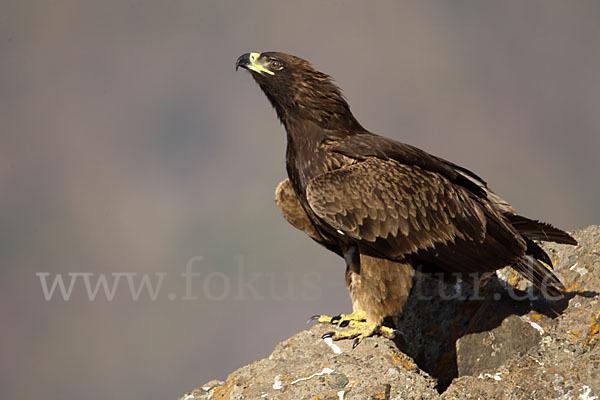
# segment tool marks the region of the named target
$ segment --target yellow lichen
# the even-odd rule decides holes
[[[483,339],[483,343],[485,346],[489,346],[491,345],[494,338],[493,334],[489,332],[488,332],[484,340]]]
[[[227,399],[230,391],[234,384],[235,383],[231,381],[227,381],[224,385],[215,387],[211,396],[210,399],[219,400],[223,400]]]
[[[416,370],[417,368],[416,364],[409,358],[402,354],[398,355],[399,354],[392,354],[392,357],[393,363],[407,370]]]
[[[587,338],[583,340],[583,343],[594,348],[598,346],[599,341],[600,337],[600,324],[599,326],[600,318],[600,311],[594,315],[594,316],[590,317],[590,322],[589,333]]]
[[[566,291],[568,292],[572,292],[579,288],[579,284],[575,282],[570,285],[566,287]]]
[[[223,391],[223,386],[218,386],[214,388],[213,389],[213,393],[211,395],[210,399],[216,399],[215,395],[216,396],[220,394],[219,393],[222,389]]]

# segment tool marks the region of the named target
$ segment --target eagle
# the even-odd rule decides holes
[[[412,287],[416,270],[430,271],[443,276],[461,275],[466,278],[511,266],[548,296],[558,296],[566,290],[552,270],[551,259],[535,241],[548,241],[573,245],[578,244],[569,234],[546,223],[521,216],[505,201],[493,192],[482,178],[467,169],[417,148],[373,133],[363,127],[355,117],[340,89],[329,75],[316,70],[307,60],[279,52],[250,52],[237,58],[236,67],[248,70],[272,105],[287,134],[286,165],[288,178],[278,185],[275,195],[277,206],[287,221],[320,244],[344,258],[346,264],[345,281],[351,297],[353,313],[331,317],[323,315],[315,316],[318,321],[351,328],[324,334],[334,340],[354,339],[354,348],[366,337],[376,334],[393,337],[394,329],[384,325],[384,319],[402,312]]]

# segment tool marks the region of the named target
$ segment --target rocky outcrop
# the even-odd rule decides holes
[[[565,298],[552,302],[539,297],[526,281],[507,269],[481,283],[477,290],[467,285],[455,284],[440,284],[438,280],[423,277],[409,299],[406,309],[396,322],[400,333],[395,341],[379,337],[366,338],[357,348],[352,349],[352,341],[331,342],[320,337],[332,327],[320,324],[299,333],[278,345],[270,356],[241,368],[228,376],[225,382],[212,381],[180,398],[186,400],[213,399],[475,399],[598,399],[600,386],[600,226],[591,226],[571,233],[579,242],[579,246],[543,245],[555,264],[556,272],[570,291]]]

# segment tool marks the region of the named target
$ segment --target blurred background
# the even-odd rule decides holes
[[[304,328],[310,314],[349,312],[351,307],[343,282],[344,262],[286,224],[273,203],[274,189],[284,177],[285,134],[265,97],[246,71],[234,71],[236,57],[248,51],[282,50],[311,60],[317,68],[336,77],[360,122],[371,131],[411,144],[474,170],[523,214],[572,229],[600,222],[599,196],[600,106],[600,3],[595,1],[415,2],[309,1],[293,3],[277,1],[123,0],[79,1],[3,0],[0,9],[0,398],[170,399],[270,353],[277,343]],[[64,279],[65,297],[55,279]],[[105,278],[109,293],[96,283]]]

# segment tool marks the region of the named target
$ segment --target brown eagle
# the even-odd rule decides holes
[[[354,345],[376,332],[391,337],[394,331],[382,325],[384,318],[401,313],[411,289],[415,268],[419,267],[432,272],[472,274],[490,272],[510,265],[545,293],[556,296],[565,290],[562,283],[552,272],[550,258],[533,240],[577,244],[570,235],[548,224],[521,216],[506,202],[492,192],[484,181],[471,171],[412,146],[371,133],[358,122],[341,92],[328,75],[316,70],[306,60],[280,52],[246,53],[237,59],[236,66],[247,69],[270,101],[287,133],[286,167],[289,178],[280,183],[276,190],[276,203],[287,221],[330,250],[346,259],[346,284],[352,300],[353,314],[333,317],[321,316],[317,320],[351,327],[350,331],[338,331],[328,334],[334,339],[355,338]]]

